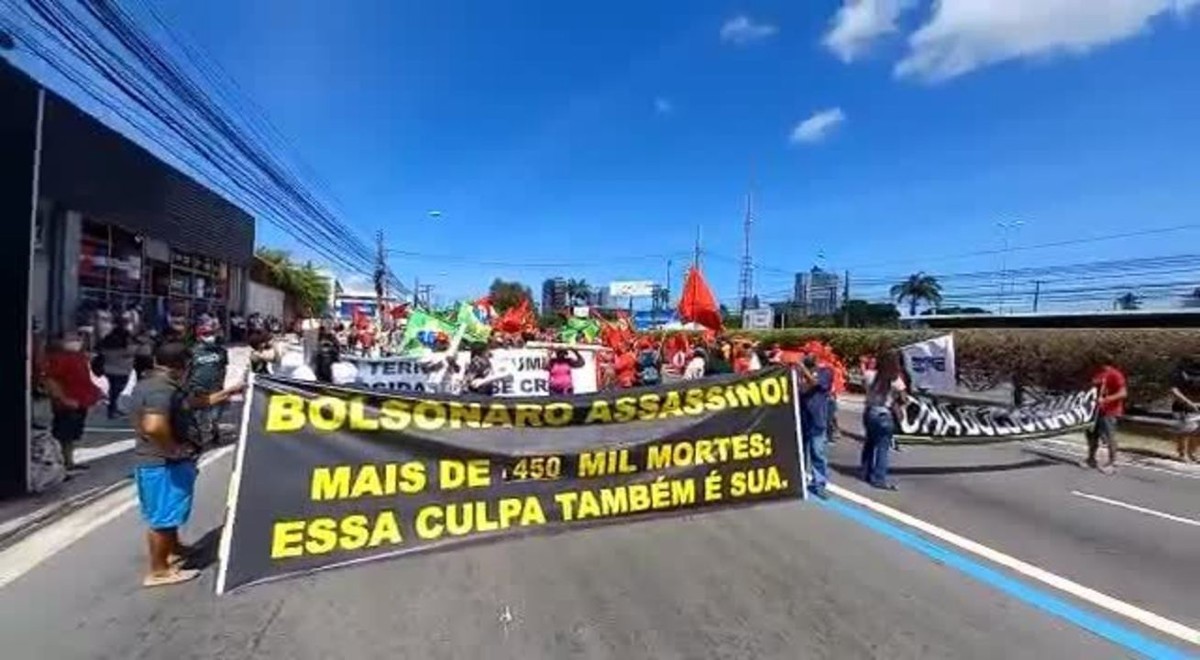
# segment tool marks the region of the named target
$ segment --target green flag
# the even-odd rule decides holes
[[[564,326],[560,331],[560,337],[563,342],[573,344],[582,341],[593,342],[600,332],[600,326],[597,320],[572,317],[568,318]]]
[[[420,357],[428,354],[433,351],[429,346],[438,333],[444,333],[448,339],[453,337],[457,329],[455,324],[451,323],[431,312],[425,310],[415,309],[409,315],[399,350],[399,355],[407,357]]]
[[[458,325],[464,327],[464,341],[471,343],[486,343],[490,337],[492,328],[477,317],[472,303],[464,301],[459,304],[455,320]]]

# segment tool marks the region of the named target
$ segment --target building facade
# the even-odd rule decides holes
[[[541,313],[545,314],[550,313],[568,306],[569,300],[567,282],[566,278],[556,277],[545,280],[542,287],[541,306]]]
[[[5,267],[21,295],[9,300],[25,310],[28,322],[12,340],[3,342],[17,364],[26,364],[26,379],[9,379],[20,387],[13,399],[29,401],[34,382],[32,357],[47,339],[65,332],[78,332],[86,342],[95,342],[118,323],[135,330],[186,331],[201,314],[217,318],[227,328],[230,313],[243,310],[246,290],[246,270],[253,256],[255,222],[251,216],[0,60],[0,134],[4,139],[5,180],[0,190],[10,229]],[[28,482],[31,409],[29,405],[0,443],[0,492],[21,492]]]
[[[839,309],[841,302],[841,278],[835,273],[825,271],[815,266],[809,271],[795,274],[794,302],[806,315],[821,316],[834,314]]]

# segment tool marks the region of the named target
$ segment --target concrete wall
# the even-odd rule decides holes
[[[250,281],[247,287],[247,297],[245,310],[247,314],[258,313],[265,316],[273,316],[281,320],[284,320],[285,294],[281,290],[256,282]]]

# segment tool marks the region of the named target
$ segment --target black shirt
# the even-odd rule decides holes
[[[154,369],[147,373],[145,378],[138,381],[131,394],[132,404],[132,416],[139,430],[135,447],[135,455],[139,465],[158,465],[181,460],[190,460],[166,453],[160,445],[151,439],[142,436],[140,432],[140,419],[145,414],[163,414],[168,416],[172,436],[176,443],[198,450],[191,441],[190,434],[192,412],[187,402],[187,394],[183,387],[162,370]]]

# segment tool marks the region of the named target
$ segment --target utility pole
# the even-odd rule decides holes
[[[1035,288],[1033,300],[1033,312],[1036,313],[1039,311],[1040,287],[1042,281],[1038,280],[1035,283]]]
[[[752,185],[746,196],[746,202],[745,215],[743,221],[743,235],[744,241],[739,280],[739,296],[740,302],[739,311],[742,315],[749,305],[753,294],[753,266],[751,254],[751,230],[753,222],[753,189]]]
[[[692,264],[693,268],[697,269],[700,267],[701,247],[701,228],[698,224],[696,231],[696,235],[694,247],[694,255]]]
[[[1009,239],[1009,231],[1018,229],[1024,225],[1024,221],[1016,220],[1017,221],[997,222],[996,226],[1001,229],[1003,245],[1001,252],[1001,266],[999,299],[998,300],[998,313],[1003,314],[1006,300],[1006,288],[1008,277],[1007,259],[1010,246]]]
[[[420,306],[420,285],[419,276],[414,277],[413,298],[413,307],[416,308]]]
[[[850,277],[848,269],[844,271],[843,294],[842,304],[843,320],[843,327],[848,328],[850,327],[850,323],[848,303],[850,294]]]
[[[382,323],[384,316],[383,306],[385,297],[386,277],[387,270],[386,261],[386,252],[384,244],[384,235],[382,230],[377,230],[376,235],[377,250],[374,277],[374,285],[377,299],[376,312],[377,319]]]
[[[664,285],[664,308],[669,310],[670,306],[671,295],[670,294],[671,290],[670,286],[671,276],[672,259],[668,259],[666,262],[666,277]]]

